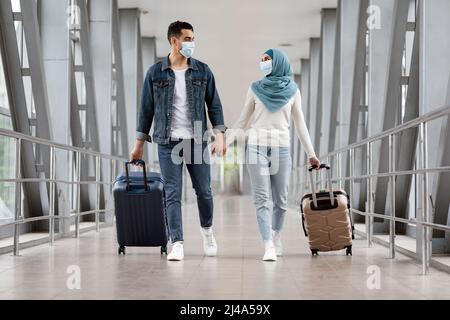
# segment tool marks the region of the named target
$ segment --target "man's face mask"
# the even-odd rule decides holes
[[[264,76],[265,76],[269,75],[272,71],[272,60],[267,60],[265,61],[261,61],[260,64],[260,69]]]
[[[188,41],[186,42],[182,42],[182,46],[179,52],[185,57],[187,58],[191,58],[194,52],[195,46],[195,42],[193,41]]]

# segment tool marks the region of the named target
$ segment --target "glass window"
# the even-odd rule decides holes
[[[6,83],[5,78],[4,68],[3,67],[2,57],[0,54],[0,108],[1,108],[9,110],[9,103],[8,99]],[[1,51],[1,46],[0,49]]]
[[[15,166],[15,144],[13,139],[4,136],[0,136],[0,179],[7,179],[14,178]],[[14,211],[15,183],[7,182],[9,183],[0,182],[0,224],[10,222],[14,216]],[[0,113],[0,128],[12,130],[11,121],[10,117]]]
[[[15,166],[15,141],[9,138],[0,136],[0,179],[14,178]],[[6,183],[0,182],[0,224],[10,222],[14,215],[14,207],[15,185],[14,183]],[[6,84],[4,68],[1,53],[0,56],[0,128],[5,129],[12,130],[12,124],[9,109],[10,109],[9,104]],[[2,49],[0,45],[0,51]]]
[[[11,0],[12,11],[15,12],[21,12],[20,1],[21,0]]]

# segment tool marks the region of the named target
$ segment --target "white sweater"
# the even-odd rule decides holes
[[[299,89],[285,106],[273,113],[266,108],[250,87],[248,91],[244,106],[239,118],[232,128],[226,131],[226,141],[227,145],[233,142],[235,138],[244,130],[247,137],[248,135],[248,144],[257,145],[286,147],[290,147],[289,126],[290,128],[291,116],[295,127],[297,135],[309,158],[316,156],[313,148],[305,121],[301,106],[301,95]]]

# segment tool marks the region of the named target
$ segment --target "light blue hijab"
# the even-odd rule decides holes
[[[288,103],[288,102],[294,95],[297,91],[298,87],[291,77],[293,72],[287,56],[281,51],[277,49],[269,49],[266,53],[272,57],[272,72],[259,81],[252,83],[251,88],[256,95],[270,112],[275,112]]]

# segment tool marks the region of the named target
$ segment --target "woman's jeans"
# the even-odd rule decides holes
[[[183,234],[181,204],[182,191],[183,163],[185,164],[190,175],[191,179],[197,198],[201,227],[211,227],[213,219],[213,197],[211,189],[210,166],[209,153],[206,142],[199,144],[195,143],[193,139],[180,140],[174,140],[170,139],[169,144],[158,144],[158,153],[161,171],[163,177],[165,182],[166,206],[166,210],[170,237],[172,242],[183,241]]]
[[[289,147],[274,147],[266,146],[248,145],[246,162],[252,186],[252,191],[253,201],[256,208],[257,217],[260,233],[264,241],[272,240],[272,234],[271,230],[278,231],[282,229],[287,207],[287,202],[289,178],[291,170],[291,159]],[[271,219],[269,204],[269,197],[271,191],[273,206],[273,214]]]

